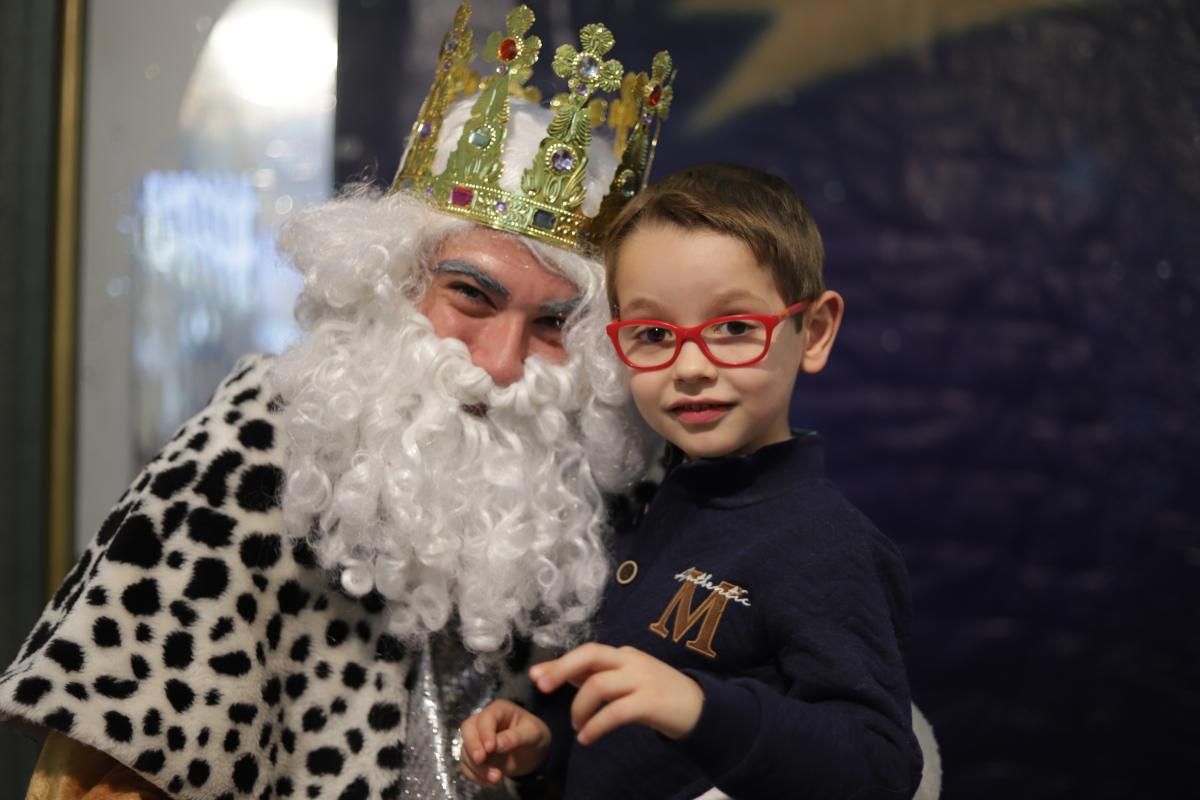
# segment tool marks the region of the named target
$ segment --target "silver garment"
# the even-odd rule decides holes
[[[461,742],[460,725],[472,714],[494,699],[501,679],[495,667],[481,664],[477,656],[466,651],[456,635],[439,635],[431,638],[417,660],[409,694],[405,728],[406,732],[402,800],[495,800],[514,796],[501,789],[483,789],[462,776],[459,764]]]

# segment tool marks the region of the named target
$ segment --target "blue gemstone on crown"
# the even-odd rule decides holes
[[[556,216],[552,213],[548,211],[539,209],[534,214],[532,220],[532,224],[536,227],[540,229],[549,231],[554,229],[556,222]]]

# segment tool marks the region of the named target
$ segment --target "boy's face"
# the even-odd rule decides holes
[[[694,342],[684,342],[675,362],[665,369],[631,372],[630,387],[639,411],[650,426],[691,458],[743,455],[790,437],[788,414],[790,399],[798,372],[805,367],[807,327],[799,332],[789,318],[776,326],[766,358],[750,366],[730,368],[714,365]],[[691,327],[716,317],[734,314],[777,314],[797,298],[782,298],[768,269],[758,263],[748,245],[736,238],[710,230],[687,230],[670,224],[652,223],[638,228],[624,240],[618,252],[614,281],[621,319],[650,319]]]

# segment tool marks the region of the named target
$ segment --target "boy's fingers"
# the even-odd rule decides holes
[[[535,743],[539,733],[539,727],[526,712],[516,709],[513,714],[513,718],[505,728],[496,734],[494,752],[498,754],[506,754],[521,747]]]
[[[609,670],[591,675],[580,687],[570,706],[570,715],[573,727],[578,731],[582,729],[593,715],[606,703],[610,703],[628,694],[634,687],[628,685],[628,678],[618,670]]]
[[[629,724],[638,720],[640,711],[637,695],[628,695],[606,705],[589,718],[578,732],[577,741],[582,745],[589,745],[616,728]]]
[[[484,786],[494,786],[502,779],[502,771],[494,766],[484,763],[475,763],[464,758],[460,760],[461,771],[471,780]]]
[[[480,774],[476,767],[467,760],[465,759],[460,761],[460,770],[467,778],[482,786],[489,786],[491,785],[484,776]]]
[[[476,714],[468,718],[461,726],[462,740],[462,762],[482,762],[486,757],[486,752],[482,745],[478,729],[478,719],[480,715]]]
[[[497,726],[497,709],[492,705],[473,717],[476,719],[478,744],[483,750],[485,754],[494,752]],[[484,759],[479,757],[476,761],[481,761]]]
[[[620,664],[620,654],[616,648],[595,643],[589,643],[574,649],[557,659],[540,663],[530,668],[530,676],[540,690],[547,693],[555,691],[565,683],[571,683],[579,687],[591,674],[599,670],[612,669]]]

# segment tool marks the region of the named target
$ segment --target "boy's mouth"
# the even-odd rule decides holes
[[[708,424],[718,421],[733,408],[733,403],[709,401],[687,402],[674,404],[669,408],[669,412],[674,415],[681,422],[688,425],[699,425]]]

